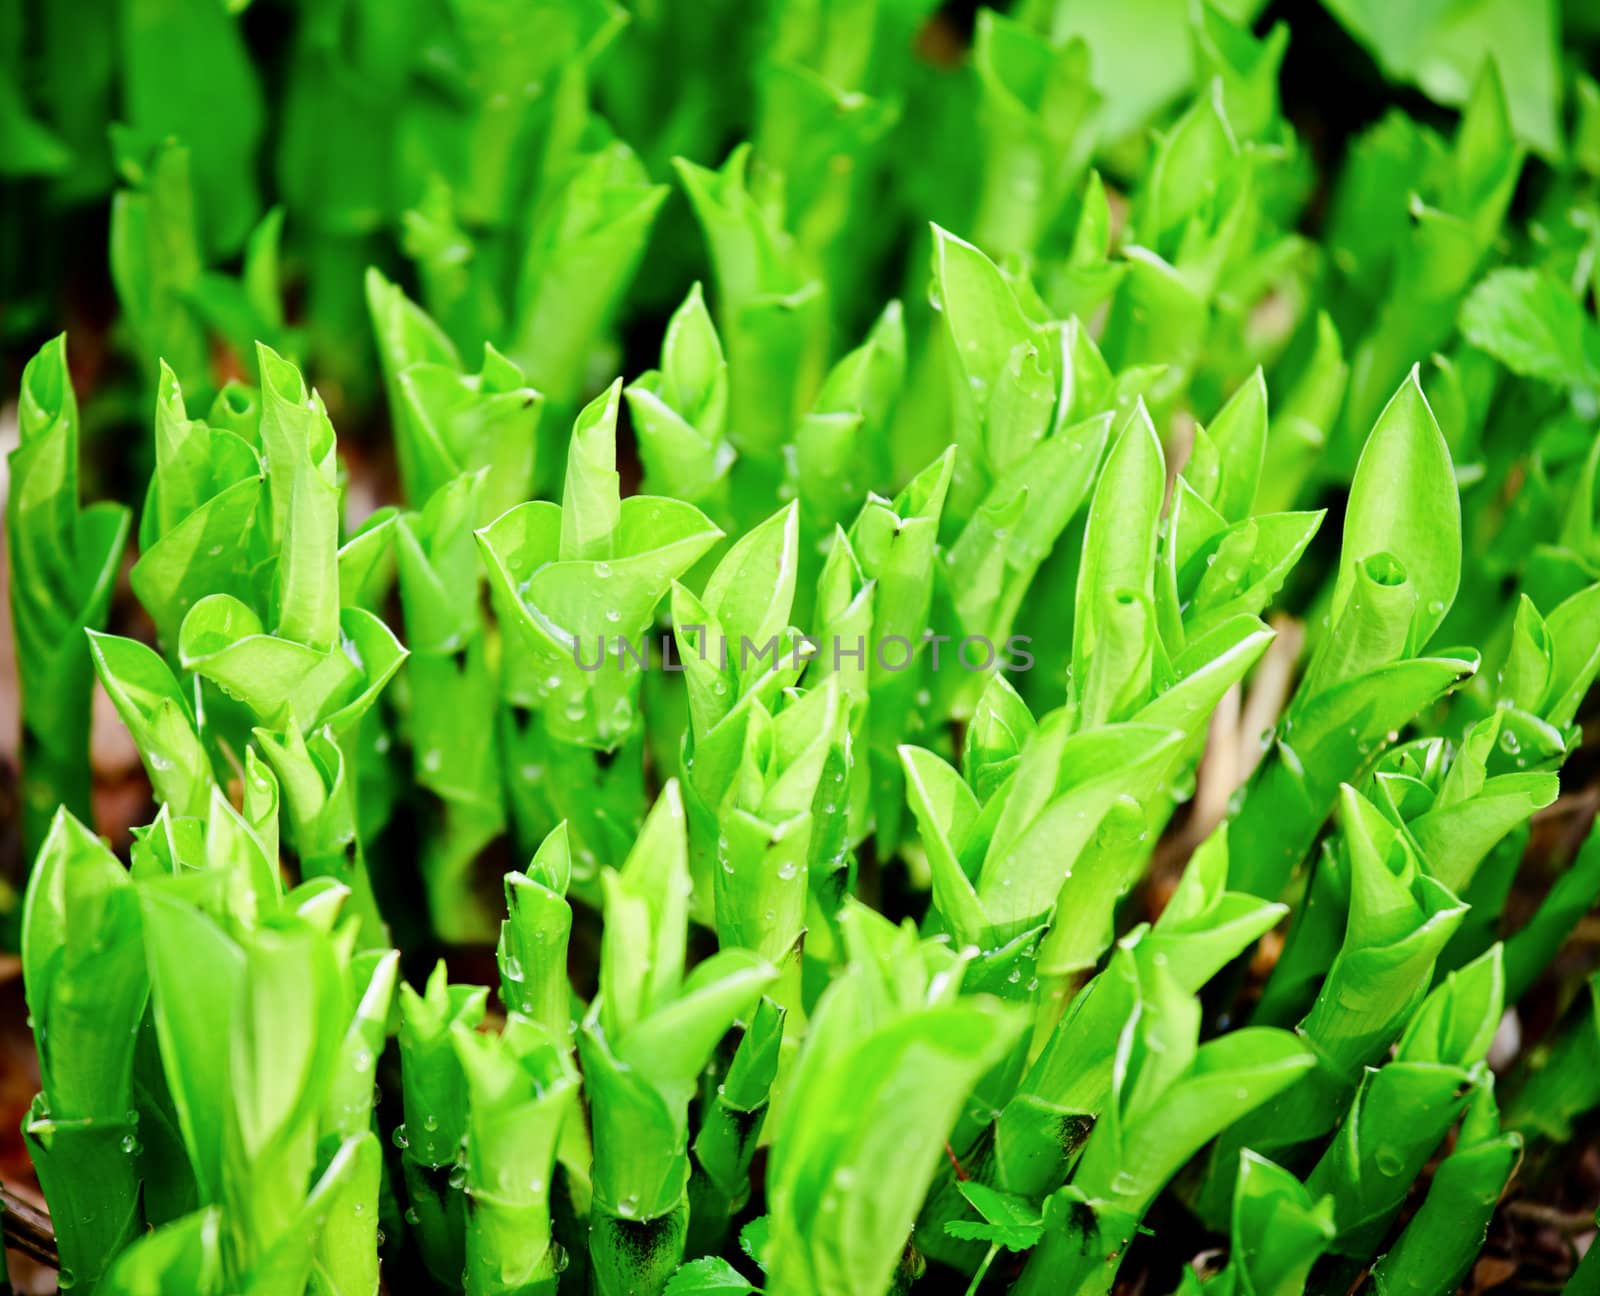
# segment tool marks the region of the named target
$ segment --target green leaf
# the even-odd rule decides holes
[[[406,398],[399,376],[415,365],[426,365],[454,373],[461,369],[455,346],[433,319],[375,267],[368,267],[365,276],[365,296],[382,365],[390,415],[396,426],[395,448],[406,496],[415,505],[425,503],[429,493],[426,483],[433,480],[425,451],[433,446],[414,421],[420,413],[418,402]]]
[[[1289,1172],[1248,1150],[1241,1154],[1238,1184],[1234,1198],[1229,1269],[1236,1277],[1236,1289],[1256,1293],[1260,1296],[1296,1296],[1304,1291],[1309,1273],[1335,1235],[1332,1205],[1326,1198],[1317,1199]]]
[[[736,455],[726,440],[729,371],[721,343],[697,282],[670,319],[662,345],[660,369],[646,372],[623,390],[635,428],[648,491],[696,502],[709,498],[724,479]]]
[[[1445,692],[1471,676],[1478,666],[1473,658],[1442,656],[1399,661],[1346,681],[1302,703],[1298,698],[1276,739],[1276,750],[1260,767],[1230,830],[1230,885],[1263,898],[1277,898],[1292,871],[1301,863],[1338,797],[1338,780],[1354,777],[1369,766],[1381,744]]]
[[[739,1234],[739,1247],[753,1262],[765,1269],[764,1258],[769,1232],[768,1216],[762,1215],[751,1220],[742,1227]]]
[[[1072,653],[1076,677],[1085,696],[1091,723],[1122,717],[1112,713],[1144,700],[1141,678],[1149,679],[1148,638],[1154,629],[1129,626],[1128,617],[1148,607],[1153,597],[1157,531],[1165,485],[1165,466],[1159,439],[1141,402],[1114,441],[1091,503],[1078,579]],[[1101,699],[1112,690],[1117,703],[1110,710]]]
[[[635,1024],[675,996],[682,983],[686,944],[689,879],[682,798],[676,781],[666,784],[620,870],[605,874],[608,933],[601,952],[600,983],[604,1025],[609,1039],[620,1042]]]
[[[1014,1251],[1025,1251],[1036,1243],[1043,1232],[1042,1212],[1024,1198],[997,1191],[978,1182],[962,1180],[957,1185],[960,1193],[980,1216],[982,1223],[960,1220],[947,1222],[945,1228],[950,1235],[961,1239],[979,1241],[1000,1245]]]
[[[956,500],[964,513],[970,506],[971,487],[1012,466],[1051,430],[1057,402],[1060,345],[1057,335],[1029,320],[1011,284],[983,251],[934,225],[934,285],[948,336],[957,444],[961,448]]]
[[[1218,454],[1214,490],[1201,492],[1225,519],[1234,523],[1250,515],[1264,458],[1268,430],[1267,391],[1262,371],[1258,366],[1250,378],[1235,391],[1206,430],[1206,439]]]
[[[487,470],[478,522],[485,523],[529,497],[534,490],[544,396],[526,383],[520,369],[486,343],[480,373],[463,374],[450,364],[414,363],[398,373],[398,388],[406,410],[400,427],[410,430],[416,443],[411,452],[415,481],[408,484],[408,496],[418,504],[424,504],[457,474]]]
[[[149,0],[133,0],[120,26],[124,110],[134,127],[155,139],[173,132],[182,136],[192,153],[196,195],[208,246],[229,253],[243,241],[259,210],[255,152],[263,132],[265,114],[260,83],[236,19],[220,5],[201,0],[172,5]],[[186,77],[184,70],[204,66],[210,74],[203,78]]]
[[[688,1096],[693,1081],[732,1021],[748,1013],[777,975],[771,965],[748,950],[725,949],[696,966],[673,1001],[661,1005],[621,1037],[615,1049],[620,1062],[644,1075],[664,1093]]]
[[[54,1116],[65,1120],[121,1117],[116,1108],[128,1095],[133,1055],[131,1037],[147,996],[136,895],[125,870],[100,840],[63,810],[58,812],[34,869],[24,901],[22,956],[41,1067],[41,1081]]]
[[[773,210],[756,196],[748,179],[750,146],[736,147],[717,172],[678,157],[673,163],[706,241],[714,270],[717,326],[727,353],[729,369],[729,435],[742,453],[769,466],[775,464],[797,416],[821,379],[826,360],[826,298],[824,285],[798,253],[794,241]]]
[[[1090,50],[1080,41],[1046,41],[1020,23],[987,10],[979,12],[973,62],[980,84],[980,115],[985,141],[984,182],[974,223],[976,243],[1001,255],[1032,253],[1059,211],[1060,205],[1082,174],[1095,140],[1094,119],[1101,101],[1092,84]]]
[[[10,572],[9,589],[22,708],[23,848],[30,855],[41,846],[58,804],[82,818],[90,817],[88,749],[92,672],[84,631],[103,629],[129,525],[127,510],[109,503],[80,508],[78,478],[78,412],[62,335],[43,346],[24,368],[18,404],[18,443],[8,456],[9,490],[5,521]]]
[[[601,342],[642,254],[656,215],[670,190],[664,185],[650,185],[642,163],[624,141],[615,140],[578,161],[561,192],[535,222],[524,251],[507,351],[528,375],[531,383],[558,405],[570,408],[583,389],[591,351]]]
[[[223,1135],[229,1080],[229,1052],[215,1047],[215,1041],[230,1039],[244,974],[245,954],[214,920],[183,899],[175,886],[145,887],[140,902],[149,939],[147,949],[156,1029],[168,1082],[203,1202],[223,1201]],[[191,985],[190,972],[196,959],[202,959],[208,975]]]
[[[972,1084],[1012,1045],[1020,1022],[996,1004],[971,1000],[939,1006],[911,1006],[897,1018],[872,1018],[869,971],[861,964],[825,992],[793,1076],[787,1102],[776,1118],[767,1181],[770,1235],[765,1257],[772,1296],[797,1296],[801,1293],[865,1296],[885,1289],[943,1151],[943,1140]],[[902,1170],[890,1179],[871,1175],[870,1170],[891,1147]]]
[[[1309,1192],[1332,1196],[1337,1233],[1332,1248],[1336,1253],[1366,1256],[1379,1245],[1414,1180],[1458,1116],[1471,1086],[1458,1068],[1421,1066],[1399,1060],[1366,1073],[1338,1136],[1305,1181]]]
[[[189,297],[200,283],[203,261],[191,175],[191,149],[178,140],[112,127],[112,145],[129,188],[120,189],[112,201],[109,256],[111,276],[128,325],[137,341],[150,382],[157,377],[152,361],[162,359],[197,383],[208,370],[208,336]]]
[[[103,1290],[116,1296],[213,1296],[222,1291],[223,1274],[221,1213],[216,1207],[207,1207],[146,1234],[123,1252],[105,1275]]]
[[[1585,314],[1581,304],[1546,271],[1501,269],[1484,276],[1461,306],[1461,329],[1466,338],[1517,374],[1561,386],[1593,388],[1600,380],[1596,357],[1597,340],[1595,327]]]
[[[975,796],[955,769],[929,751],[904,745],[898,750],[905,768],[908,802],[915,816],[931,868],[934,906],[957,940],[971,941],[979,940],[991,924],[961,860],[969,838],[983,811]]]
[[[1173,0],[1141,0],[1106,11],[1092,5],[1055,11],[1040,6],[1055,40],[1077,37],[1088,46],[1094,82],[1107,102],[1102,128],[1104,139],[1113,140],[1147,121],[1191,85],[1193,58],[1188,26],[1189,9]],[[1242,20],[1255,10],[1256,5],[1231,3],[1223,8],[1231,16]]]
[[[158,800],[178,816],[204,818],[215,781],[209,758],[199,738],[190,704],[168,666],[155,652],[134,640],[90,632],[89,648],[97,675],[138,748]]]
[[[340,732],[366,711],[405,659],[405,650],[381,620],[358,607],[335,612],[341,635],[339,643],[323,649],[267,632],[252,608],[228,594],[212,594],[195,605],[184,619],[178,642],[179,657],[185,668],[207,679],[247,706],[257,722],[274,726],[292,722],[305,731],[326,724]]]
[[[689,1262],[679,1269],[668,1282],[664,1290],[664,1296],[714,1296],[718,1293],[730,1293],[734,1296],[747,1296],[758,1291],[727,1261],[714,1256]]]
[[[568,830],[564,821],[542,843],[525,873],[509,872],[504,880],[508,917],[501,926],[497,955],[501,981],[501,998],[508,1011],[517,1011],[541,1023],[553,1038],[560,1038],[571,1025],[570,989],[567,978],[568,944],[572,922],[572,909],[565,896],[571,875],[571,852]]]
[[[467,1224],[465,1284],[477,1291],[508,1292],[552,1281],[561,1268],[552,1235],[551,1202],[553,1171],[562,1134],[577,1102],[577,1082],[565,1059],[565,1032],[554,1038],[524,1019],[512,1017],[501,1035],[483,1035],[458,1022],[451,1030],[467,1083],[470,1113],[466,1146],[466,1188],[472,1205]]]
[[[1553,160],[1560,157],[1559,10],[1541,0],[1529,6],[1507,0],[1481,0],[1469,5],[1396,9],[1371,0],[1329,0],[1328,9],[1375,55],[1387,76],[1415,84],[1437,102],[1454,106],[1467,102],[1484,61],[1493,62],[1505,84],[1511,116],[1519,137]]]
[[[996,924],[1031,926],[1049,910],[1079,851],[1086,845],[1111,805],[1121,797],[1151,791],[1166,769],[1182,735],[1153,725],[1117,724],[1069,735],[1066,713],[1057,713],[1043,722],[1022,757],[996,824],[976,886],[984,907]]]
[[[1344,524],[1344,539],[1330,611],[1334,624],[1354,594],[1359,570],[1375,555],[1386,555],[1399,565],[1416,601],[1406,648],[1413,655],[1425,646],[1455,599],[1461,572],[1460,503],[1448,448],[1421,389],[1418,371],[1414,369],[1378,418],[1364,448],[1352,486]]]
[[[482,1019],[488,994],[485,988],[449,984],[442,960],[434,969],[421,996],[404,983],[400,988],[401,1028],[399,1034],[409,1160],[428,1168],[452,1164],[466,1130],[467,1110],[465,1080],[450,1031],[457,1022],[474,1028]]]
[[[729,646],[729,655],[746,641],[762,645],[788,627],[794,597],[798,564],[798,505],[791,504],[745,534],[730,549],[708,579],[700,599],[716,617]],[[739,673],[744,674],[744,663],[738,663]]]
[[[788,1011],[769,997],[763,998],[752,1013],[712,1100],[703,1107],[700,1128],[694,1139],[695,1160],[727,1200],[730,1210],[750,1196],[749,1174],[780,1064],[785,1060],[784,1031]],[[740,1238],[741,1247],[759,1261],[745,1237],[752,1227],[747,1225]]]
[[[1403,1229],[1398,1240],[1378,1262],[1374,1270],[1374,1285],[1388,1296],[1412,1296],[1449,1289],[1467,1272],[1483,1243],[1491,1219],[1522,1156],[1522,1138],[1516,1133],[1501,1134],[1491,1086],[1485,1085],[1476,1091],[1453,1152],[1434,1169],[1424,1201]]]
[[[534,697],[518,700],[538,707],[547,730],[557,739],[610,751],[636,730],[638,679],[655,608],[675,580],[683,576],[722,534],[694,505],[648,495],[618,499],[614,444],[617,390],[614,386],[579,415],[568,460],[567,495],[561,508],[539,501],[519,505],[476,533],[500,624],[515,626],[525,649],[517,669],[526,671]],[[609,660],[596,659],[603,645]]]
[[[1141,957],[1164,958],[1182,987],[1196,993],[1223,967],[1245,950],[1287,913],[1287,906],[1262,903],[1256,898],[1225,890],[1228,869],[1227,826],[1222,825],[1196,849],[1164,911],[1138,947]]]

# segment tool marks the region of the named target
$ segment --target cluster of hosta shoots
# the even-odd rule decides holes
[[[113,1296],[372,1296],[386,1287],[495,1296],[1105,1295],[1124,1280],[1184,1296],[1293,1296],[1307,1290],[1446,1296],[1473,1264],[1508,1186],[1546,1182],[1600,1105],[1600,986],[1558,958],[1600,894],[1600,840],[1579,754],[1600,654],[1600,89],[1578,77],[1570,133],[1488,18],[1423,16],[1409,36],[1352,4],[1329,5],[1384,68],[1461,111],[1444,132],[1395,110],[1358,134],[1327,177],[1278,102],[1288,29],[1253,30],[1236,6],[1022,4],[977,14],[970,40],[927,2],[615,5],[601,0],[302,6],[266,79],[232,5],[125,1],[112,153],[109,263],[141,426],[132,500],[85,504],[117,402],[77,396],[61,336],[22,371],[5,522],[21,705],[25,892],[0,898],[20,950],[41,1081],[23,1132],[51,1213],[64,1290]],[[0,174],[31,174],[61,202],[93,102],[36,104],[0,58]],[[95,803],[88,742],[96,686],[138,747],[152,802],[121,856]],[[1556,1006],[1517,1050],[1518,1009],[1536,990]],[[283,206],[261,209],[266,140]],[[1507,223],[1520,183],[1538,219]],[[33,43],[60,59],[55,18]]]

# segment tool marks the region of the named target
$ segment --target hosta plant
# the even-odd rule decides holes
[[[1590,913],[1600,892],[1592,689],[1600,664],[1600,107],[1592,16],[1494,1],[1401,19],[1371,3],[1189,3],[960,5],[499,0],[292,6],[93,0],[89,22],[23,5],[0,28],[0,178],[28,180],[0,208],[17,387],[5,511],[18,722],[18,872],[0,907],[22,970],[39,1085],[21,1126],[64,1290],[113,1296],[524,1296],[1290,1295],[1328,1291],[1447,1296],[1487,1248],[1531,1290],[1600,1273],[1517,1233],[1589,1218],[1581,1150],[1600,1111],[1600,1026]],[[78,269],[58,333],[52,264]]]

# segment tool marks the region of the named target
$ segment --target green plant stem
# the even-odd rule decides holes
[[[989,1269],[997,1255],[1000,1248],[998,1243],[992,1243],[975,1272],[966,1292],[965,1296],[976,1296]]]

